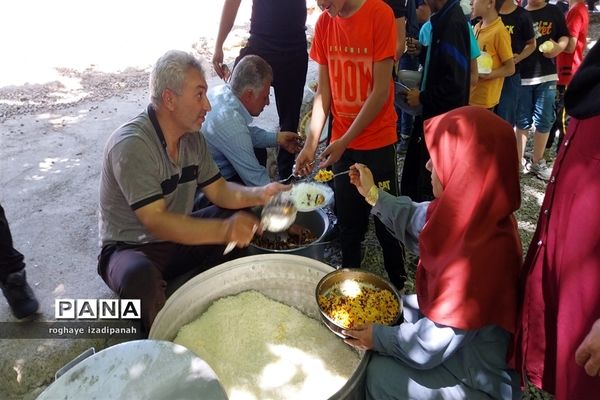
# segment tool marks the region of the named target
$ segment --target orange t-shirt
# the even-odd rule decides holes
[[[339,139],[346,133],[372,91],[374,82],[373,71],[374,63],[389,58],[394,58],[396,45],[396,32],[394,16],[390,7],[380,0],[368,0],[351,16],[347,18],[336,17],[332,18],[326,11],[321,14],[315,28],[315,34],[310,55],[318,64],[327,65],[332,96],[331,112],[333,116],[332,141]],[[390,88],[388,98],[379,113],[369,125],[349,144],[348,149],[367,150],[384,147],[397,141],[396,126],[397,117],[394,107],[394,87],[390,70]]]

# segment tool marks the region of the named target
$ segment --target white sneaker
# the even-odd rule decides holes
[[[525,158],[521,158],[521,173],[524,174],[528,174],[529,172],[529,166],[530,162],[529,160]]]
[[[529,171],[535,175],[539,178],[545,181],[549,181],[551,176],[551,168],[547,166],[546,161],[544,158],[536,163],[533,162],[529,163]]]

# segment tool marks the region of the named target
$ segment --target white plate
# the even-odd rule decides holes
[[[333,197],[333,190],[328,185],[319,183],[308,182],[304,182],[293,185],[290,196],[295,202],[297,210],[301,212],[305,212],[314,210],[318,208],[321,208],[329,204]],[[323,201],[318,204],[316,203],[316,199],[321,198],[321,195]]]

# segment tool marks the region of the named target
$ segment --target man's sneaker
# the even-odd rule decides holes
[[[38,311],[39,304],[31,288],[26,281],[26,276],[24,268],[23,270],[9,274],[4,282],[0,281],[0,287],[15,317],[19,319],[25,318],[32,315]]]
[[[529,172],[535,175],[539,178],[545,181],[549,181],[551,176],[551,168],[548,167],[544,158],[536,163],[532,162],[529,165]]]

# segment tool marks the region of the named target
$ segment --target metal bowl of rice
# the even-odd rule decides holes
[[[358,269],[343,268],[329,273],[322,278],[317,285],[315,292],[316,299],[323,323],[333,332],[343,338],[347,338],[341,331],[352,329],[368,323],[377,323],[387,325],[395,325],[402,321],[402,303],[400,294],[392,284],[378,275]]]

